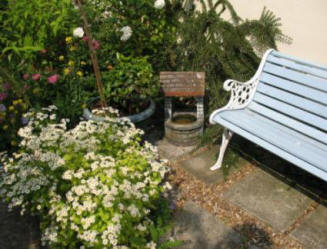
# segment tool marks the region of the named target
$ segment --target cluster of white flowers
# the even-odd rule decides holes
[[[73,36],[75,37],[82,38],[84,35],[84,31],[82,27],[77,27],[79,28],[75,28],[73,32]]]
[[[162,9],[165,5],[165,0],[156,0],[154,4],[154,7],[157,9]]]
[[[119,30],[123,33],[120,39],[122,40],[120,41],[127,41],[132,35],[132,31],[131,27],[127,26],[125,26]]]
[[[57,118],[52,112],[57,109],[53,106],[43,109],[44,113],[35,113],[31,112],[26,115],[30,122],[18,131],[22,139],[19,152],[9,156],[1,153],[1,162],[5,171],[0,182],[0,195],[10,200],[9,207],[21,207],[23,212],[27,210],[37,212],[51,221],[43,232],[42,243],[54,244],[59,245],[65,238],[61,234],[72,234],[64,231],[73,231],[80,244],[86,245],[80,248],[93,248],[101,244],[105,248],[128,249],[128,245],[122,244],[119,240],[120,234],[130,230],[126,226],[134,227],[134,232],[128,236],[146,236],[150,232],[147,228],[152,221],[148,218],[151,211],[151,200],[157,199],[161,191],[159,187],[167,170],[165,162],[159,161],[156,148],[146,142],[141,146],[137,141],[142,132],[136,128],[128,119],[113,118],[107,118],[105,122],[81,121],[75,128],[68,130],[66,126],[69,120],[63,119],[59,123],[55,123]],[[143,247],[156,248],[155,242],[150,242]],[[110,114],[117,115],[117,111],[108,107]],[[170,188],[166,184],[162,188]]]

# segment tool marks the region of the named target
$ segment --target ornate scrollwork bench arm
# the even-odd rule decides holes
[[[240,109],[245,107],[251,100],[255,91],[258,80],[255,80],[244,83],[234,80],[225,81],[223,86],[225,90],[231,92],[231,96],[228,104],[224,107],[212,113],[210,117],[210,123],[215,124],[213,119],[218,112],[225,110]],[[220,147],[219,157],[215,164],[209,169],[214,170],[219,169],[222,165],[223,158],[227,147],[234,133],[226,128],[225,127],[222,138],[222,143]]]
[[[227,110],[243,109],[251,102],[256,91],[256,89],[259,83],[259,78],[262,72],[267,59],[269,55],[273,50],[271,49],[264,54],[258,69],[255,75],[248,81],[244,83],[234,80],[226,80],[223,86],[225,90],[231,92],[231,96],[229,101],[227,105],[213,112],[210,116],[209,120],[211,124],[216,124],[214,118],[221,112]],[[218,169],[221,167],[225,151],[232,136],[233,132],[226,128],[224,128],[222,139],[222,144],[221,144],[219,156],[217,162],[209,169],[214,170]]]

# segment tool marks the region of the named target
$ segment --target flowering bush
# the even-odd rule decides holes
[[[26,111],[28,106],[24,100],[14,95],[12,87],[8,82],[4,82],[0,77],[0,142],[1,140],[0,147],[0,151],[5,150],[9,148],[13,148],[17,146],[19,141],[17,134],[18,129],[25,123],[25,119],[22,118],[22,114]]]
[[[92,32],[102,45],[102,49],[99,53],[100,64],[105,65],[111,63],[110,58],[114,59],[117,52],[127,56],[141,57],[147,56],[156,73],[162,69],[167,69],[169,62],[169,50],[176,40],[176,26],[178,25],[179,13],[182,9],[182,0],[175,0],[171,1],[165,0],[145,0],[131,1],[109,0],[92,0],[87,2],[87,12],[90,20],[92,20]]]
[[[21,138],[19,151],[11,157],[2,155],[2,161],[5,172],[0,182],[0,193],[9,203],[9,208],[20,207],[22,213],[29,211],[40,216],[41,220],[41,228],[43,232],[42,241],[48,244],[53,248],[137,248],[156,248],[156,242],[151,239],[151,234],[156,234],[156,226],[153,220],[154,212],[157,208],[155,204],[167,186],[161,184],[168,168],[157,157],[156,149],[146,142],[140,146],[140,137],[141,131],[137,129],[128,120],[107,117],[105,122],[82,121],[73,129],[67,130],[66,126],[69,120],[63,119],[56,124],[55,106],[50,106],[37,113],[30,112],[25,117],[31,121],[18,131]],[[117,112],[109,108],[110,113],[114,116]]]

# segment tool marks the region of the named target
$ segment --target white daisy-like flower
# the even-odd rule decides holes
[[[82,27],[77,27],[79,28],[74,29],[73,34],[74,37],[82,38],[84,35],[84,31]]]
[[[156,9],[162,9],[165,5],[165,0],[156,0],[154,6]]]
[[[120,39],[123,41],[127,41],[132,35],[132,31],[131,27],[127,26],[125,26],[120,30],[123,34]]]

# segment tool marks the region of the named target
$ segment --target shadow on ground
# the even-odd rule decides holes
[[[326,182],[315,176],[290,163],[264,149],[254,144],[239,136],[235,136],[232,140],[231,145],[231,150],[248,161],[258,166],[270,174],[276,177],[290,186],[297,189],[311,198],[326,206],[327,206],[327,182]]]
[[[36,218],[29,216],[21,216],[18,210],[8,211],[7,205],[0,201],[0,215],[1,219],[0,224],[0,249],[40,249],[40,236],[39,223]]]
[[[171,236],[177,240],[184,242],[178,249],[260,249],[268,249],[273,248],[273,244],[268,234],[263,230],[259,228],[254,224],[247,223],[234,226],[233,228],[228,227],[215,217],[198,207],[193,202],[188,202],[181,211],[178,212],[175,218],[175,225],[171,232]]]
[[[265,231],[260,228],[257,227],[256,224],[246,223],[245,224],[237,225],[233,227],[233,229],[241,234],[243,239],[242,244],[240,248],[245,249],[268,249],[273,248],[273,243],[270,238],[270,237]]]

